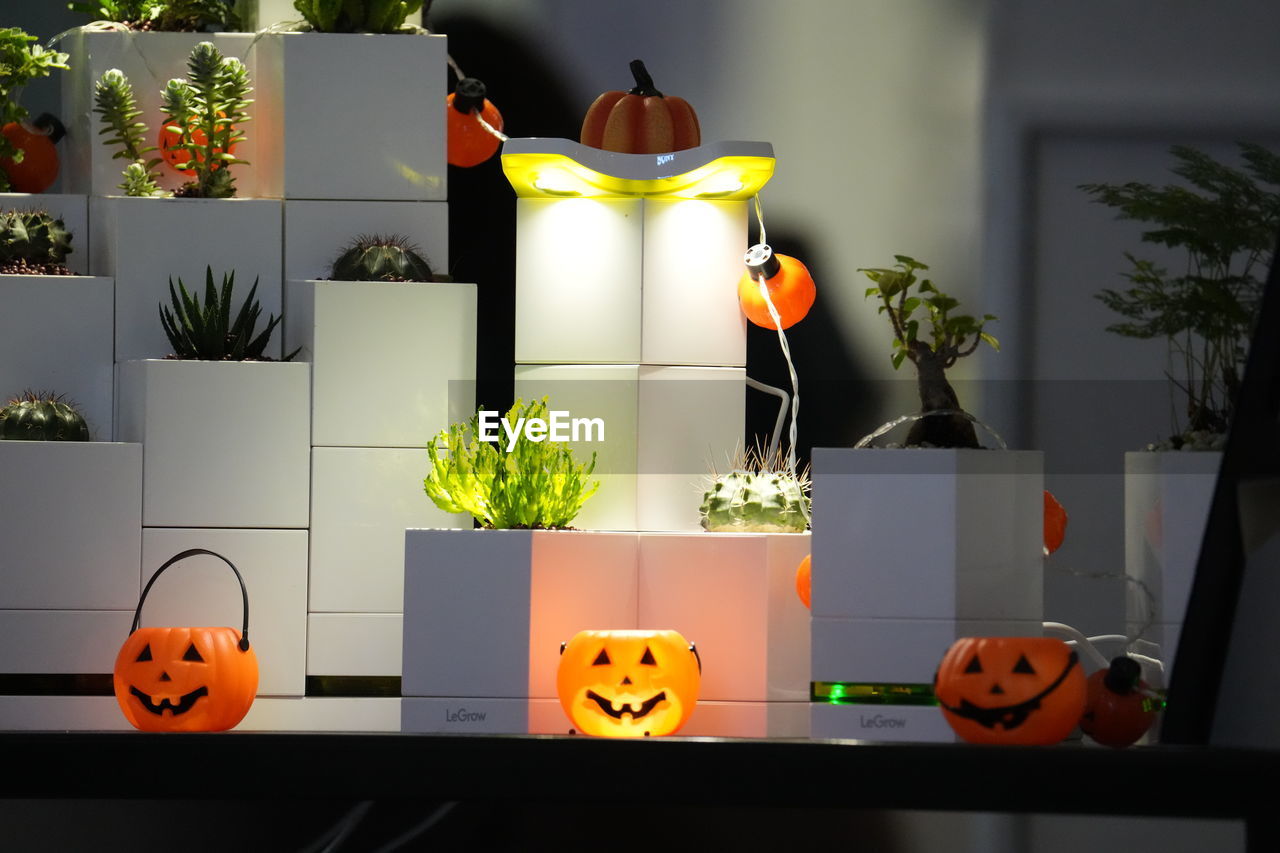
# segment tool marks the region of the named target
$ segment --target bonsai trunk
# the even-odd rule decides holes
[[[917,369],[917,378],[922,412],[945,410],[962,410],[956,393],[946,378],[942,358],[926,346],[919,346],[912,349],[913,361]],[[908,445],[930,444],[937,447],[954,448],[980,448],[972,422],[960,415],[940,415],[919,419],[910,429],[906,441]]]

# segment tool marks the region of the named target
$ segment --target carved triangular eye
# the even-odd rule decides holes
[[[602,666],[611,664],[611,660],[606,650],[602,649],[593,662],[591,666]]]
[[[971,659],[964,670],[965,674],[983,673],[983,669],[978,656],[975,654]]]
[[[640,661],[640,665],[657,666],[657,663],[649,647],[646,646],[644,654]]]
[[[152,654],[149,643],[147,643],[136,658],[136,662],[148,662],[153,660]]]
[[[192,662],[204,662],[204,660],[196,648],[193,643],[192,643],[184,654],[182,660]]]
[[[1011,671],[1014,673],[1035,675],[1036,671],[1024,655],[1020,655],[1019,659]]]

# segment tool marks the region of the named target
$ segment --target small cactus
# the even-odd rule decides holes
[[[38,441],[90,441],[89,429],[82,415],[60,395],[26,391],[0,409],[0,439]]]
[[[420,249],[407,238],[401,235],[361,235],[347,248],[339,256],[332,264],[330,278],[339,281],[433,281],[433,273],[428,262],[420,253]]]
[[[44,211],[27,211],[9,210],[0,213],[0,273],[28,275],[71,275],[64,262],[71,249],[72,235],[67,231],[63,222]]]
[[[703,529],[714,532],[758,532],[775,533],[802,532],[808,528],[810,506],[808,477],[804,471],[796,472],[782,459],[758,452],[741,455],[734,461],[733,470],[723,475],[714,475],[700,508]]]

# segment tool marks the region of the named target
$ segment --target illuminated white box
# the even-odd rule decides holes
[[[69,71],[62,73],[62,119],[69,132],[59,145],[62,164],[62,188],[69,192],[106,196],[119,193],[126,160],[112,158],[118,149],[105,145],[99,133],[102,119],[94,112],[94,89],[105,70],[120,69],[131,83],[141,116],[136,120],[146,125],[145,144],[156,145],[164,118],[161,108],[161,93],[171,78],[188,78],[188,57],[198,42],[211,41],[225,57],[234,57],[244,63],[254,90],[248,112],[252,120],[242,126],[247,137],[234,148],[235,155],[249,162],[231,167],[239,197],[279,198],[284,155],[273,125],[276,106],[272,92],[275,86],[271,68],[258,63],[264,42],[251,33],[205,33],[92,31],[82,27],[71,31],[59,46],[70,54]],[[192,179],[162,163],[159,168],[163,188],[174,189]]]
[[[446,202],[301,200],[291,199],[284,203],[284,276],[286,280],[329,279],[333,261],[358,237],[364,235],[401,235],[417,246],[435,274],[448,274],[448,211]]]
[[[405,529],[421,527],[472,528],[471,515],[448,514],[438,509],[424,493],[423,482],[429,464],[425,449],[313,447],[312,456],[309,610],[314,613],[365,613],[400,614],[403,606],[405,552]]]
[[[90,233],[88,225],[88,196],[81,194],[51,193],[0,193],[0,210],[45,211],[55,218],[60,219],[71,236],[71,251],[64,263],[76,275],[87,275],[89,271],[89,251]]]
[[[112,315],[114,295],[113,282],[109,277],[0,275],[0,340],[4,340],[4,357],[0,361],[0,403],[27,389],[63,394],[82,413],[94,438],[105,441],[112,437],[114,368]]]
[[[121,711],[114,696],[39,696],[0,696],[0,730],[27,731],[109,731],[134,730]]]
[[[515,393],[526,401],[547,396],[554,410],[568,412],[567,418],[601,419],[604,436],[583,430],[578,441],[568,442],[580,462],[598,453],[594,478],[602,482],[599,492],[588,501],[574,523],[582,528],[616,530],[700,530],[700,506],[711,466],[724,467],[726,461],[741,444],[745,414],[745,371],[737,367],[665,367],[638,365],[569,365],[516,365]]]
[[[743,271],[742,256],[747,247],[746,201],[575,198],[571,199],[519,198],[517,204],[516,362],[525,363],[597,363],[740,366],[745,364],[745,320],[737,303],[737,283]]]
[[[399,678],[402,672],[402,615],[398,613],[313,613],[308,614],[307,645],[307,674],[337,676],[389,676]]]
[[[84,610],[58,609],[0,610],[0,635],[9,639],[0,651],[0,672],[24,674],[104,674],[113,672],[116,657],[129,632],[138,590],[136,572],[130,590],[134,599],[127,610]]]
[[[237,731],[334,732],[400,732],[401,714],[401,699],[377,697],[258,697],[240,724],[235,727]]]
[[[21,441],[0,441],[0,466],[6,486],[0,489],[0,538],[8,555],[0,562],[0,609],[125,610],[136,605],[141,536],[143,457],[141,445],[103,442]],[[26,656],[53,647],[30,638],[32,645],[9,644]],[[0,636],[19,637],[23,634],[0,632]]]
[[[398,447],[421,448],[438,432],[473,415],[477,322],[477,285],[456,283],[292,281],[287,283],[287,311],[283,335],[288,352],[301,347],[297,359],[312,363],[312,444],[320,446]]]
[[[302,695],[305,690],[306,648],[307,530],[256,530],[148,528],[143,531],[143,556],[141,580],[144,584],[167,559],[189,548],[204,548],[222,555],[233,563],[244,578],[250,606],[249,635],[259,663],[258,695]],[[240,627],[242,623],[242,594],[234,574],[220,559],[197,554],[169,567],[152,588],[144,604],[141,626],[211,625]]]
[[[234,271],[233,311],[238,308],[257,279],[255,298],[262,306],[262,315],[257,328],[260,332],[270,315],[281,315],[281,203],[274,199],[165,199],[111,197],[90,199],[92,267],[95,274],[116,277],[115,360],[162,358],[173,351],[160,321],[159,306],[171,304],[168,282],[181,280],[189,292],[197,292],[203,304],[207,266],[212,268],[215,284],[220,287],[225,273]],[[264,354],[276,358],[282,357],[280,331],[276,329]]]
[[[309,365],[304,363],[147,360],[122,362],[118,367],[118,434],[123,440],[143,443],[143,522],[145,526],[211,527],[304,528],[309,524],[310,474]]]

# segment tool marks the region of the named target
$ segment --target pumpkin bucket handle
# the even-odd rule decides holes
[[[160,575],[173,564],[191,556],[206,555],[216,557],[226,563],[236,575],[242,593],[243,609],[243,619],[241,637],[238,645],[241,651],[248,651],[250,647],[249,638],[249,605],[246,587],[241,574],[234,564],[221,554],[203,548],[194,548],[180,552],[165,562],[151,577],[142,591],[133,619],[130,635],[139,629],[142,606],[151,588]]]

